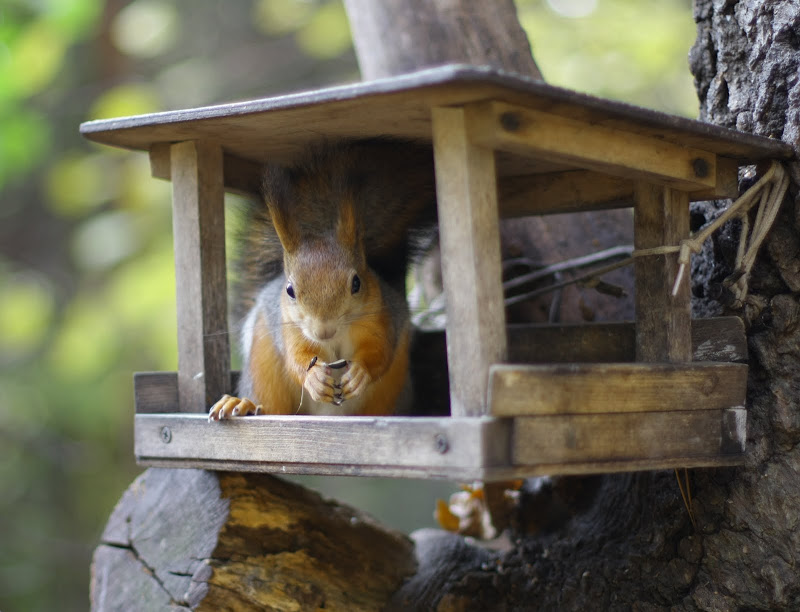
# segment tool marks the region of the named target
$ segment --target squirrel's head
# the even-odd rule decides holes
[[[353,316],[362,313],[368,295],[375,291],[370,285],[377,281],[367,267],[352,202],[345,202],[339,206],[339,214],[334,227],[324,229],[317,227],[311,230],[301,227],[285,208],[269,205],[274,227],[284,249],[284,267],[286,282],[282,299],[284,314],[303,331],[304,335],[315,342],[332,342],[340,331],[346,329]]]

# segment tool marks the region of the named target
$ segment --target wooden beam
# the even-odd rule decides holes
[[[485,418],[361,417],[260,416],[235,418],[225,421],[209,423],[203,415],[163,415],[141,414],[135,418],[135,453],[140,464],[177,465],[184,467],[203,467],[212,462],[218,469],[294,473],[318,473],[425,477],[480,476],[485,467],[505,467],[509,466],[510,421]]]
[[[228,336],[222,152],[218,146],[191,141],[171,145],[171,175],[173,186],[173,223],[178,315],[178,382],[179,408],[181,412],[205,412],[221,395],[229,390],[230,353]]]
[[[723,433],[723,423],[730,419],[728,410],[704,410],[668,412],[564,415],[518,418],[514,420],[514,428],[512,458],[515,465],[552,464],[558,469],[559,464],[615,461],[627,466],[631,462],[649,462],[653,463],[672,458],[679,458],[691,465],[691,457],[706,458],[737,456],[735,453],[724,453],[722,449],[741,448],[739,441],[733,444],[727,438],[728,432]],[[744,414],[743,408],[735,408],[739,413]]]
[[[592,414],[634,412],[712,410],[745,404],[748,365],[725,363],[658,364],[632,363],[628,364],[594,364],[526,365],[497,365],[492,367],[489,398],[490,414],[497,417],[531,415]]]
[[[527,175],[499,177],[498,184],[500,214],[504,218],[620,208],[632,207],[633,183],[628,179],[621,178],[583,170],[568,171]]]
[[[229,154],[223,153],[223,165],[224,189],[229,192],[247,196],[258,196],[263,168],[263,164]],[[155,143],[149,151],[149,155],[152,177],[171,181],[170,143]]]
[[[690,270],[686,269],[676,295],[671,295],[679,270],[677,253],[670,254],[639,257],[635,263],[635,298],[637,349],[637,361],[658,362],[679,362],[690,361],[692,357],[691,338],[691,315]],[[687,193],[666,187],[641,182],[636,185],[634,197],[634,245],[637,250],[679,245],[681,240],[689,237],[689,201]]]
[[[447,304],[447,336],[452,416],[477,416],[485,413],[489,365],[504,361],[506,355],[505,312],[503,297],[498,213],[494,154],[492,150],[471,144],[469,137],[473,116],[462,108],[434,108],[432,116],[443,281]]]
[[[567,325],[529,324],[514,324],[507,327],[509,346],[509,363],[626,363],[636,361],[636,343],[635,324],[631,322],[605,322]],[[691,336],[692,356],[694,361],[748,362],[748,349],[743,321],[736,316],[691,320]]]
[[[470,134],[473,144],[524,155],[543,158],[630,179],[651,181],[687,190],[713,190],[716,185],[716,155],[709,152],[679,145],[641,134],[501,102],[476,103],[482,110],[476,113],[476,121]]]

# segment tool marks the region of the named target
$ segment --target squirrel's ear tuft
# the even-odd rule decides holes
[[[347,198],[341,202],[339,209],[339,216],[336,230],[337,234],[337,242],[346,248],[351,252],[357,252],[360,239],[356,217],[354,204],[351,198]]]
[[[288,205],[290,199],[289,180],[286,169],[276,166],[269,166],[265,169],[263,187],[263,197],[277,235],[285,251],[289,253],[296,251],[300,244],[300,229],[298,223],[293,217]]]

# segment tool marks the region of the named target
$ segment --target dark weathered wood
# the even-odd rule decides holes
[[[235,612],[290,609],[379,610],[416,566],[412,544],[404,535],[378,526],[372,519],[351,508],[325,500],[310,490],[266,475],[217,473],[195,470],[150,470],[141,475],[128,489],[113,512],[94,557],[91,596],[93,610],[229,610]]]
[[[595,123],[736,159],[743,163],[766,158],[790,159],[793,150],[785,143],[570,91],[547,85],[537,80],[514,76],[495,69],[458,65],[441,67],[392,78],[259,100],[125,118],[87,122],[81,125],[82,134],[91,140],[120,147],[149,151],[155,143],[182,141],[188,138],[206,139],[219,143],[229,154],[253,161],[288,161],[320,137],[358,137],[388,135],[431,140],[430,109],[437,106],[449,106],[494,99]]]
[[[174,465],[193,467],[213,465],[217,469],[246,469],[282,473],[328,473],[411,477],[480,478],[484,467],[508,466],[510,422],[488,418],[358,417],[254,416],[209,423],[203,415],[176,415],[139,414],[135,421],[135,453],[141,464],[174,459]]]
[[[614,414],[583,414],[525,417],[514,419],[513,462],[518,465],[545,463],[555,464],[592,461],[655,461],[666,458],[716,457],[723,453],[723,421],[726,417],[724,410],[702,410],[698,411],[685,411]],[[727,440],[724,448],[730,449]]]
[[[229,390],[230,353],[228,335],[222,152],[219,146],[193,141],[171,145],[171,158],[173,193],[173,225],[176,277],[178,325],[178,387],[180,411],[185,412],[203,412]]]
[[[471,110],[458,108],[438,108],[433,110],[434,149],[440,242],[442,254],[442,274],[447,303],[448,362],[450,379],[451,413],[455,416],[475,416],[484,414],[489,365],[506,359],[505,314],[501,276],[500,240],[494,156],[493,150],[475,146],[470,141]]]
[[[496,365],[491,368],[489,407],[491,416],[587,414],[711,410],[743,405],[745,400],[748,365],[743,364],[705,362],[688,364],[570,364],[533,366],[527,365]]]
[[[679,362],[690,361],[692,357],[691,338],[691,302],[689,269],[684,275],[676,295],[672,295],[673,287],[679,270],[677,253],[639,257],[635,263],[636,291],[635,297],[637,348],[637,360],[652,362]],[[689,237],[689,201],[687,193],[670,188],[640,182],[636,185],[634,201],[635,248],[646,249],[679,245],[681,240]]]
[[[636,361],[635,324],[628,322],[613,322],[566,325],[541,325],[519,324],[507,326],[509,361],[513,363],[623,363]],[[744,325],[739,317],[720,317],[707,319],[695,319],[691,323],[693,361],[746,362],[748,354]]]

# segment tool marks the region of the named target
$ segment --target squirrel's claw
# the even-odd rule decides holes
[[[364,391],[371,381],[371,378],[366,368],[355,362],[350,362],[347,372],[342,376],[340,385],[341,389],[340,393],[342,398],[346,400],[351,398],[357,396]]]
[[[322,367],[314,367],[308,370],[305,379],[304,386],[311,396],[314,401],[321,402],[333,403],[337,392],[334,379],[330,374],[330,368],[324,366]]]
[[[220,400],[211,407],[208,417],[209,421],[217,421],[236,416],[258,415],[262,409],[247,398],[239,398],[225,394]]]

